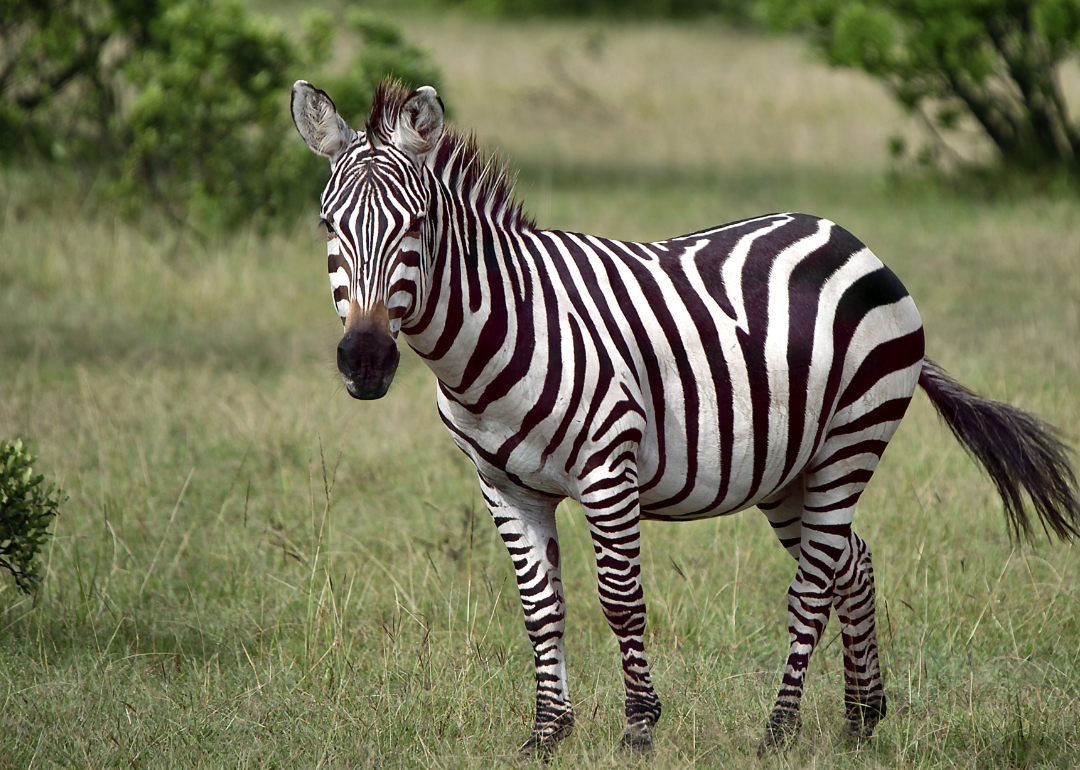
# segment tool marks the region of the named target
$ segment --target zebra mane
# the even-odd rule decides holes
[[[491,217],[493,222],[511,230],[531,230],[535,228],[535,221],[524,212],[514,193],[516,174],[511,172],[508,160],[495,153],[487,153],[479,147],[474,133],[463,131],[453,126],[447,125],[437,146],[432,152],[428,162],[429,167],[460,200]],[[373,132],[382,143],[389,143],[402,108],[411,92],[400,80],[388,78],[382,81],[376,90],[368,121],[368,130]]]

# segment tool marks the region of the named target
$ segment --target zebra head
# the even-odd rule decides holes
[[[345,330],[336,352],[339,371],[350,395],[359,399],[381,399],[392,382],[399,360],[396,338],[403,319],[416,307],[419,281],[419,237],[427,213],[428,197],[423,175],[426,157],[437,146],[443,130],[443,105],[432,87],[418,88],[402,104],[384,105],[377,96],[366,131],[357,133],[341,118],[328,95],[304,81],[296,81],[292,93],[292,116],[299,132],[312,151],[331,160],[331,177],[322,195],[322,219],[327,228],[329,273],[335,306]]]

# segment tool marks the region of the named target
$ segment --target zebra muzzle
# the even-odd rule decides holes
[[[389,321],[385,308],[381,307],[371,314],[354,313],[355,302],[347,320],[345,333],[338,345],[337,356],[338,368],[349,394],[355,398],[365,400],[378,399],[386,394],[394,377],[399,361],[399,352],[394,338],[389,331]]]

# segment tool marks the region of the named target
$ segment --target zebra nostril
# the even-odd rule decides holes
[[[337,346],[337,365],[340,373],[347,375],[349,374],[347,359],[344,340]]]

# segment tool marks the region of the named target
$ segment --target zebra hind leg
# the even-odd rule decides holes
[[[769,521],[775,535],[781,544],[798,563],[801,552],[803,501],[802,482],[801,478],[780,492],[757,505]],[[798,734],[800,727],[798,702],[788,698],[781,709],[779,702],[766,723],[765,736],[758,749],[759,757],[781,748]]]
[[[789,541],[797,529],[800,539],[798,545],[798,567],[788,591],[788,626],[790,641],[789,653],[781,687],[767,722],[763,739],[758,749],[759,757],[781,748],[798,732],[801,723],[799,714],[809,662],[829,619],[830,610],[836,600],[837,581],[850,557],[851,522],[861,486],[851,495],[837,499],[831,492],[848,485],[834,479],[826,481],[814,473],[806,478],[802,495],[794,494],[775,508],[762,507],[778,535],[794,557],[795,545]],[[797,507],[802,507],[798,528],[790,521]],[[839,481],[847,481],[852,478],[845,473]]]
[[[834,606],[841,626],[845,672],[845,715],[844,734],[857,738],[870,738],[877,724],[886,716],[887,706],[879,663],[876,633],[874,577],[870,549],[858,535],[852,531],[845,557],[836,577]]]
[[[846,721],[845,733],[869,737],[886,712],[875,632],[873,574],[869,548],[851,529],[856,506],[910,401],[922,365],[921,360],[901,370],[887,372],[869,384],[856,376],[859,386],[840,395],[824,441],[801,476],[801,493],[763,501],[762,507],[788,551],[794,555],[794,513],[797,504],[802,506],[798,530],[798,568],[788,593],[790,649],[783,682],[758,752],[760,756],[778,747],[797,730],[799,709],[809,659],[823,632],[832,606],[836,605],[844,641]]]
[[[850,510],[831,523],[820,520],[819,510],[804,511],[799,568],[789,590],[789,628],[791,646],[782,686],[758,750],[759,757],[781,748],[797,734],[800,726],[799,711],[809,660],[827,624],[830,605],[835,606],[841,627],[845,667],[845,735],[858,738],[869,738],[887,710],[877,650],[873,572],[870,551],[865,542],[850,530]],[[792,534],[791,513],[799,500],[798,496],[773,508],[762,508],[778,533]]]
[[[835,420],[825,441],[803,478],[799,566],[789,592],[789,630],[791,645],[785,676],[759,754],[779,744],[784,729],[796,720],[809,659],[827,623],[830,607],[835,605],[840,619],[845,661],[846,733],[865,738],[885,715],[886,707],[879,665],[875,629],[873,573],[869,547],[850,529],[856,506],[911,396],[891,399],[873,398],[892,405],[879,414],[861,412],[856,401],[843,415],[860,415],[846,422]]]
[[[800,709],[806,673],[811,655],[819,640],[828,620],[832,598],[832,578],[807,566],[804,558],[800,558],[800,564],[788,592],[788,625],[790,641],[789,653],[781,686],[774,707],[767,720],[763,739],[758,748],[759,758],[782,748],[797,734],[801,726]]]

